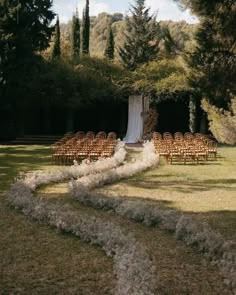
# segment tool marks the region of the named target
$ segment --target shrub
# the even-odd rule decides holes
[[[231,98],[231,104],[229,112],[223,109],[220,109],[215,106],[211,105],[205,98],[202,102],[202,106],[203,110],[207,112],[208,116],[209,123],[209,127],[211,131],[217,140],[218,141],[222,143],[231,144],[235,144],[236,142],[236,97]]]

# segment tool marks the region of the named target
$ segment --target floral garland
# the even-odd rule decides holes
[[[162,210],[141,201],[128,201],[118,197],[107,197],[90,194],[93,188],[117,181],[124,178],[129,177],[150,167],[157,164],[158,160],[152,145],[150,142],[145,144],[143,151],[143,157],[135,162],[131,163],[99,173],[89,175],[73,181],[69,182],[69,188],[71,196],[86,205],[98,209],[111,209],[119,215],[149,225],[158,225],[162,228],[175,233],[176,238],[182,240],[188,245],[195,246],[200,251],[206,254],[219,268],[227,279],[224,281],[231,289],[236,289],[236,244],[230,241],[224,241],[223,237],[218,233],[214,232],[206,223],[195,220],[189,216],[186,216],[174,210]]]
[[[22,181],[34,191],[38,186],[55,182],[61,182],[67,179],[75,178],[91,174],[98,172],[103,172],[107,170],[111,169],[120,165],[124,162],[126,156],[125,143],[118,141],[115,151],[115,153],[112,157],[108,158],[100,158],[98,161],[94,162],[88,160],[84,160],[80,165],[74,160],[74,165],[70,166],[63,166],[56,170],[55,169],[47,171],[35,171],[25,174],[20,175],[17,180]]]
[[[225,241],[221,235],[212,231],[210,227],[205,223],[197,221],[174,210],[162,210],[140,201],[128,201],[120,197],[107,197],[99,195],[94,196],[90,191],[94,187],[113,182],[126,177],[129,177],[152,166],[157,164],[158,160],[154,152],[152,144],[147,143],[144,148],[142,159],[116,168],[124,157],[122,149],[120,155],[122,155],[113,167],[109,170],[112,165],[110,161],[99,170],[99,165],[93,166],[97,173],[92,174],[93,169],[85,171],[81,168],[84,163],[78,166],[66,167],[67,172],[59,173],[53,177],[53,174],[45,179],[42,172],[39,173],[39,177],[30,177],[33,175],[28,173],[24,179],[19,179],[12,187],[8,195],[8,200],[11,205],[22,210],[25,214],[42,221],[47,222],[57,227],[79,235],[81,239],[96,243],[103,247],[108,255],[114,254],[115,272],[117,273],[118,281],[116,294],[153,294],[154,286],[153,280],[154,274],[153,265],[150,269],[150,273],[145,269],[146,276],[142,272],[142,261],[140,260],[139,270],[141,286],[135,281],[135,275],[130,275],[129,280],[126,273],[128,265],[123,269],[123,264],[125,260],[134,265],[140,254],[134,254],[140,252],[131,247],[134,240],[129,245],[127,237],[121,235],[120,229],[115,231],[111,223],[102,223],[99,232],[97,228],[99,221],[94,217],[92,222],[90,217],[77,216],[69,210],[66,206],[62,207],[50,204],[35,197],[33,197],[32,193],[38,185],[52,182],[67,178],[86,175],[75,181],[71,181],[69,185],[72,196],[84,204],[99,209],[112,209],[118,214],[148,225],[159,225],[160,227],[175,233],[175,237],[182,240],[188,245],[196,247],[202,252],[207,254],[214,264],[216,264],[225,276],[225,282],[235,293],[236,287],[236,243],[229,241]],[[104,238],[107,231],[111,237],[112,241],[107,238],[106,243],[96,241]],[[91,232],[87,233],[85,229],[87,226],[96,228],[93,236]],[[149,261],[144,264],[147,268],[151,266],[151,262],[143,253],[140,257],[146,257],[144,261]],[[120,249],[119,239],[126,241]],[[142,274],[145,277],[146,284],[141,280]],[[112,235],[113,231],[118,233],[116,238]],[[137,246],[137,249],[143,249],[142,246]],[[136,273],[137,269],[129,272]],[[148,290],[147,284],[151,287]],[[108,230],[111,226],[113,230]],[[113,243],[117,243],[115,248]]]
[[[159,160],[152,142],[146,142],[144,146],[141,159],[139,159],[132,163],[128,163],[119,167],[108,170],[107,171],[89,175],[78,179],[79,180],[72,180],[69,184],[69,188],[71,195],[75,198],[84,197],[94,188],[126,178],[130,177],[151,167],[157,165]]]
[[[34,196],[30,187],[22,181],[17,181],[12,187],[8,194],[8,200],[11,206],[22,211],[26,215],[36,220],[53,226],[62,231],[69,232],[78,236],[84,241],[101,246],[108,256],[112,256],[114,261],[114,271],[117,278],[117,284],[114,293],[118,295],[131,295],[135,294],[140,295],[146,294],[151,295],[157,294],[157,284],[158,280],[155,267],[151,258],[148,254],[145,246],[136,240],[133,234],[125,234],[119,225],[114,222],[108,221],[104,221],[102,218],[91,216],[85,213],[79,214],[72,208],[68,205],[53,204],[49,202]]]
[[[112,210],[119,215],[144,224],[148,226],[158,226],[163,229],[174,233],[176,238],[183,241],[188,245],[196,248],[210,258],[213,263],[218,266],[219,269],[225,277],[225,282],[229,287],[231,289],[235,291],[236,287],[236,243],[231,241],[225,241],[222,236],[211,229],[207,223],[195,220],[189,216],[184,215],[174,210],[162,210],[150,204],[146,204],[142,201],[124,200],[124,197],[108,197],[101,195],[88,193],[85,195],[77,194],[76,199],[83,204],[97,209],[108,210]]]
[[[80,165],[76,164],[71,167],[64,167],[57,171],[51,171],[45,172],[41,171],[37,171],[21,176],[8,192],[8,201],[11,206],[22,211],[26,215],[41,222],[54,226],[58,229],[75,234],[85,241],[99,245],[105,250],[106,254],[114,257],[114,271],[117,277],[117,284],[115,294],[120,295],[130,295],[134,294],[141,295],[145,294],[149,295],[153,295],[157,293],[157,278],[156,269],[144,246],[136,240],[132,234],[125,235],[119,225],[109,221],[105,222],[100,218],[96,217],[92,217],[86,214],[78,215],[74,209],[67,205],[60,205],[51,203],[33,195],[33,193],[39,185],[57,182],[73,177],[80,177],[84,175],[88,175],[92,176],[94,172],[106,173],[106,171],[118,166],[124,161],[126,153],[123,143],[119,143],[114,156],[108,159],[101,159],[96,162],[84,162]]]

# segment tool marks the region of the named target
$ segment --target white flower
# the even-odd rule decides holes
[[[78,198],[82,196],[86,196],[93,188],[117,181],[121,179],[130,177],[151,167],[157,165],[159,160],[157,155],[156,155],[154,147],[152,143],[148,141],[144,146],[141,159],[137,159],[134,163],[125,163],[124,165],[108,170],[101,170],[95,174],[89,174],[86,176],[80,178],[76,181],[71,181],[69,184],[69,189],[74,198]]]

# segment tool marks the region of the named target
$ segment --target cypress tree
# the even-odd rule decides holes
[[[107,40],[104,54],[107,59],[109,60],[113,60],[114,58],[114,52],[115,46],[114,37],[111,25],[109,25],[108,32]]]
[[[57,16],[57,20],[55,26],[55,30],[54,43],[52,51],[52,59],[54,59],[59,58],[61,54],[60,41],[60,29],[59,16]]]
[[[71,52],[72,60],[74,61],[78,61],[80,56],[80,23],[78,14],[78,10],[76,8],[76,12],[74,16],[73,15],[72,24],[71,42]]]
[[[136,5],[131,7],[130,11],[132,16],[126,18],[126,24],[125,43],[123,48],[119,48],[119,54],[124,65],[126,67],[131,70],[135,70],[138,65],[145,63],[156,58],[158,51],[158,39],[157,41],[158,33],[158,27],[155,21],[155,15],[149,15],[150,9],[145,7],[145,0],[136,0]]]
[[[89,54],[89,50],[90,28],[90,24],[89,7],[89,0],[86,0],[86,4],[85,8],[83,12],[82,32],[82,53],[86,55]]]

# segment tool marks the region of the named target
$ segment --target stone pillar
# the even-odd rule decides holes
[[[206,112],[203,112],[201,117],[200,124],[200,133],[205,134],[207,134],[208,130],[208,125],[207,116]]]
[[[189,130],[193,133],[195,133],[197,128],[197,108],[196,99],[192,96],[190,96],[189,103]]]

